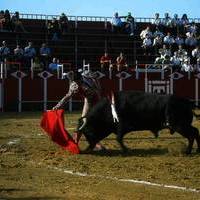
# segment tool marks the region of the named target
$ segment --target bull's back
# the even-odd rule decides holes
[[[153,94],[137,91],[125,91],[118,93],[116,96],[116,107],[120,118],[127,123],[128,123],[133,126],[136,130],[143,130],[148,129],[150,130],[157,129],[161,128],[165,121],[165,108],[170,96],[168,95],[161,95]]]

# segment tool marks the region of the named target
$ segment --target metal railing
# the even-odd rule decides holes
[[[111,21],[112,17],[93,16],[75,16],[67,15],[68,19],[71,21],[86,21],[103,22],[107,22]],[[54,18],[56,18],[58,19],[60,15],[54,15],[36,14],[32,14],[20,13],[20,18],[23,19],[37,19],[46,20],[50,20]],[[136,22],[151,23],[154,18],[150,17],[134,17]],[[189,18],[190,23],[191,22],[200,23],[200,18]],[[11,15],[13,14],[12,12]],[[162,17],[161,19],[163,19]]]

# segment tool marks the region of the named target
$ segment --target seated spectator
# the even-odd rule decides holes
[[[160,30],[157,26],[154,33],[153,34],[154,39],[156,37],[159,35],[160,35],[162,39],[164,37],[164,33],[161,31]]]
[[[163,38],[163,43],[166,44],[170,49],[172,47],[175,42],[174,37],[173,39],[173,35],[172,37],[170,32],[166,33],[168,34]]]
[[[187,32],[189,33],[186,33],[185,45],[189,48],[189,50],[193,49],[197,44],[197,40],[194,36],[194,34]]]
[[[190,23],[192,24],[187,25],[186,30],[188,32],[191,34],[194,34],[192,35],[196,36],[198,29],[197,24],[196,26],[195,22]]]
[[[164,43],[163,46],[160,50],[159,48],[159,52],[160,56],[155,59],[155,64],[163,64],[163,63],[165,60],[169,60],[171,56],[171,50],[168,48],[167,47]]]
[[[155,60],[155,64],[159,65],[156,67],[159,68],[165,69],[169,68],[170,63],[171,65],[170,56],[168,55],[166,55],[162,57],[157,57]]]
[[[4,41],[3,40],[2,45],[0,48],[0,62],[3,62],[9,58],[10,54],[10,50],[7,46],[6,41]]]
[[[58,59],[54,57],[52,60],[52,61],[49,65],[49,70],[52,71],[57,71],[59,67],[58,64],[59,66],[59,60]]]
[[[51,51],[50,48],[45,44],[47,43],[43,43],[40,49],[40,60],[43,65],[45,68],[46,70],[48,67],[51,55]]]
[[[200,63],[200,48],[198,44],[194,50],[193,48],[191,55],[192,53],[192,64],[195,64]]]
[[[20,46],[18,43],[16,47],[14,50],[14,60],[17,62],[23,62],[24,52],[24,51]]]
[[[15,33],[16,31],[17,33],[18,29],[20,29],[24,32],[27,32],[24,27],[21,21],[19,16],[19,12],[14,12],[16,13],[12,16],[11,20],[12,26],[14,28],[12,28]]]
[[[133,36],[134,35],[135,23],[134,17],[131,15],[131,12],[128,12],[128,14],[125,18],[125,29],[128,34],[130,34],[130,36]]]
[[[144,38],[145,40],[147,33],[151,39],[152,36],[152,33],[150,29],[150,26],[147,26],[146,29],[142,30],[140,34],[140,38],[143,40]]]
[[[184,58],[184,57],[188,55],[187,51],[184,49],[182,45],[179,45],[178,48],[177,52],[178,56],[181,60],[182,62]]]
[[[4,12],[2,9],[0,12],[0,30],[1,32],[4,28],[3,25],[5,21]]]
[[[31,70],[34,71],[43,71],[44,67],[43,63],[41,63],[39,57],[36,56],[31,67]]]
[[[186,56],[183,60],[182,63],[181,71],[188,72],[192,72],[194,70],[192,65],[190,63],[190,58]]]
[[[124,70],[128,68],[127,62],[125,56],[124,58],[124,54],[121,52],[119,56],[116,58],[116,62],[117,70],[118,71]]]
[[[62,34],[66,34],[68,32],[69,26],[69,22],[67,17],[63,12],[59,18],[58,22],[60,31]]]
[[[101,70],[104,71],[111,68],[112,67],[111,64],[112,66],[111,58],[106,51],[105,54],[100,58]]]
[[[184,45],[185,42],[183,36],[182,38],[181,34],[178,34],[175,39],[175,43],[177,46],[178,47],[180,45]]]
[[[163,46],[160,50],[159,48],[159,55],[160,53],[161,57],[165,57],[166,54],[167,56],[171,57],[171,50],[166,46],[168,45],[163,44]]]
[[[123,25],[124,25],[121,19],[121,17],[119,17],[118,12],[116,12],[113,17],[111,22],[113,30],[113,32],[117,33],[123,31]]]
[[[181,67],[181,61],[180,57],[179,57],[177,52],[174,52],[173,58],[172,56],[170,59],[170,61],[172,65],[172,70],[175,71],[180,71]]]
[[[59,24],[57,19],[55,18],[53,18],[49,23],[48,21],[47,30],[48,28],[48,33],[51,34],[52,34],[52,38],[51,39],[52,41],[56,41],[59,40],[60,34]]]
[[[9,10],[5,10],[5,14],[4,15],[5,19],[4,26],[4,30],[9,31],[13,30],[12,29],[11,18]]]
[[[155,13],[155,16],[151,23],[152,23],[153,27],[153,30],[157,28],[160,30],[162,30],[162,24],[160,16],[159,18],[159,13]]]
[[[144,55],[151,55],[152,45],[152,43],[150,35],[149,36],[148,32],[143,40],[143,42],[142,46],[144,50]]]
[[[163,28],[164,28],[163,32],[167,33],[165,32],[171,32],[172,25],[172,21],[170,15],[169,17],[169,13],[165,13],[165,15],[162,21]]]
[[[35,57],[36,55],[36,51],[34,47],[32,46],[32,42],[28,42],[28,46],[25,47],[24,52],[25,66],[26,68],[30,68],[31,67],[31,63]]]
[[[158,50],[162,47],[163,43],[163,40],[161,36],[162,35],[158,35],[154,38],[153,42],[154,52],[156,54],[158,54]]]

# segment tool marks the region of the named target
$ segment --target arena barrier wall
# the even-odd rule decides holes
[[[69,79],[58,79],[57,74],[53,74],[49,72],[45,71],[36,74],[32,77],[31,73],[17,71],[12,73],[8,73],[6,78],[0,80],[0,111],[17,111],[19,112],[27,110],[44,110],[51,109],[65,94],[68,90],[69,83]],[[186,97],[194,101],[197,106],[200,100],[199,94],[200,82],[200,73],[182,73],[176,72],[172,73],[169,71],[158,72],[145,70],[146,71],[142,71],[130,70],[132,71],[112,72],[112,74],[96,71],[99,80],[101,84],[104,95],[108,95],[110,91],[131,90],[141,90],[146,92],[166,94],[175,94],[179,96]],[[76,95],[66,104],[66,108],[70,111],[78,108],[77,104],[82,102],[82,98],[78,95]]]

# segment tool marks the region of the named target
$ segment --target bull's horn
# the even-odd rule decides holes
[[[82,130],[85,126],[87,122],[87,120],[84,116],[83,121],[83,123],[79,129],[80,130]]]

